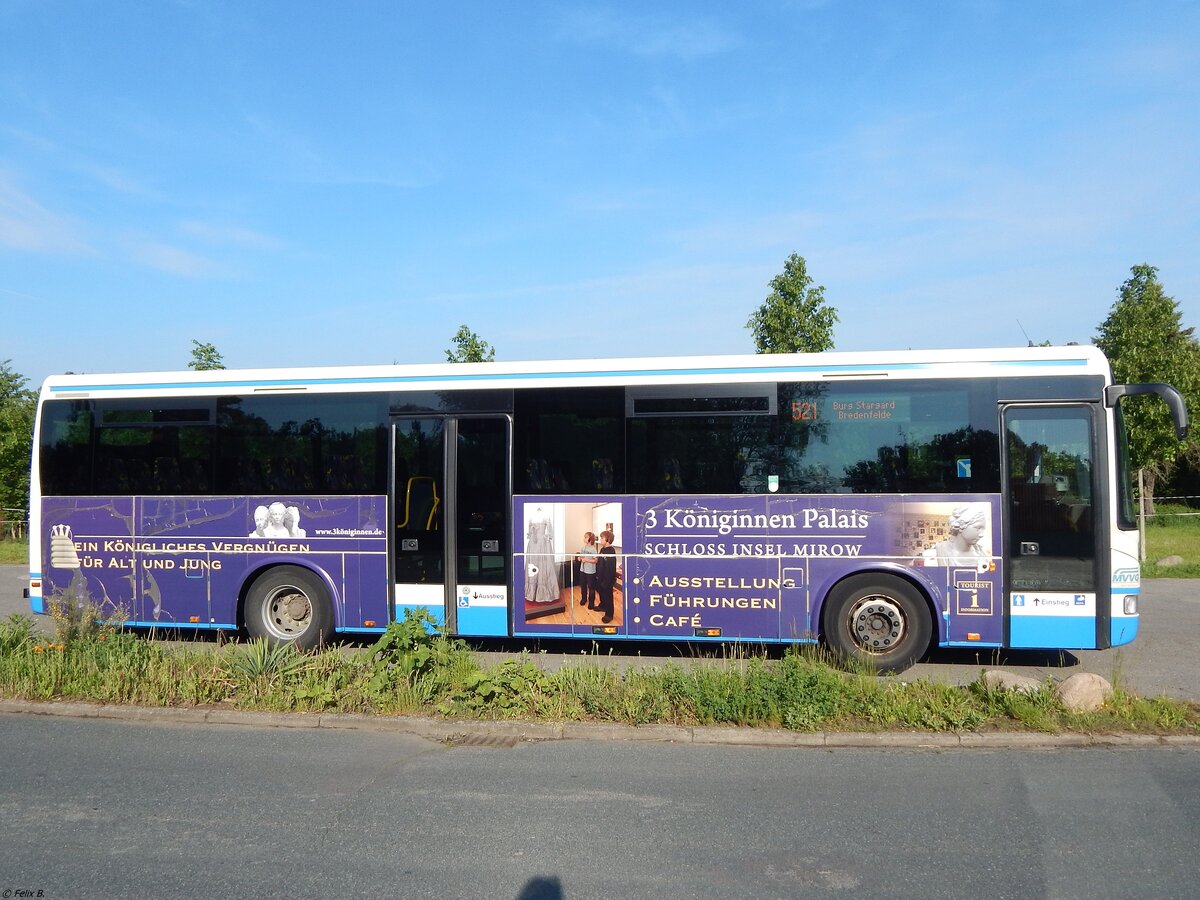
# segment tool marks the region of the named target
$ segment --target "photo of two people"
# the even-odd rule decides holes
[[[621,504],[605,502],[532,502],[525,503],[523,556],[525,621],[548,625],[623,625],[623,559],[621,551]]]

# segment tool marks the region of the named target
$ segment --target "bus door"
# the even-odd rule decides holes
[[[505,416],[465,417],[417,417],[393,419],[393,559],[395,615],[400,619],[406,609],[424,607],[453,634],[503,636],[509,634],[509,521],[511,506],[511,420]]]
[[[1109,612],[1107,589],[1098,597],[1097,562],[1102,504],[1097,504],[1096,458],[1096,412],[1090,405],[1007,406],[1002,410],[1005,434],[1005,472],[1006,502],[1005,533],[1008,612],[1008,645],[1015,648],[1095,648],[1108,646]]]

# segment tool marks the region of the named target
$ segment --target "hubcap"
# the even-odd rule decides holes
[[[883,595],[872,595],[859,600],[850,611],[850,628],[853,638],[865,652],[881,654],[892,650],[904,637],[906,630],[906,622],[903,611],[895,600]]]
[[[312,603],[301,590],[293,586],[283,586],[272,592],[264,602],[264,619],[267,627],[277,638],[292,639],[304,633],[311,623],[312,617]]]

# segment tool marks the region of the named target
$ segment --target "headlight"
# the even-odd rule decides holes
[[[1124,599],[1124,615],[1137,615],[1137,595],[1127,595]]]

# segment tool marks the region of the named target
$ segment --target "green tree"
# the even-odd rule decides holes
[[[26,388],[27,379],[11,369],[11,360],[0,361],[0,507],[24,511],[28,509],[32,434],[36,396],[35,392]],[[0,519],[5,518],[5,514],[0,514]]]
[[[462,324],[452,339],[452,347],[446,350],[447,361],[454,363],[479,362],[490,362],[495,360],[495,349],[467,326]]]
[[[191,353],[192,358],[188,363],[188,368],[195,370],[216,370],[225,368],[222,356],[213,344],[192,339],[193,347]]]
[[[760,353],[820,352],[834,349],[833,328],[839,318],[835,309],[825,303],[824,286],[813,286],[813,280],[808,274],[804,258],[793,252],[784,263],[784,271],[770,281],[771,292],[763,303],[750,317],[746,327],[752,330],[756,351]]]
[[[1193,335],[1193,328],[1183,328],[1178,303],[1166,294],[1157,277],[1157,267],[1143,264],[1131,267],[1131,277],[1123,283],[1108,316],[1100,326],[1094,342],[1109,358],[1116,383],[1165,382],[1174,385],[1184,396],[1191,415],[1200,407],[1200,347]],[[1128,430],[1132,466],[1143,471],[1144,489],[1152,511],[1155,485],[1170,474],[1185,445],[1177,440],[1167,405],[1154,397],[1132,397],[1122,401]]]

